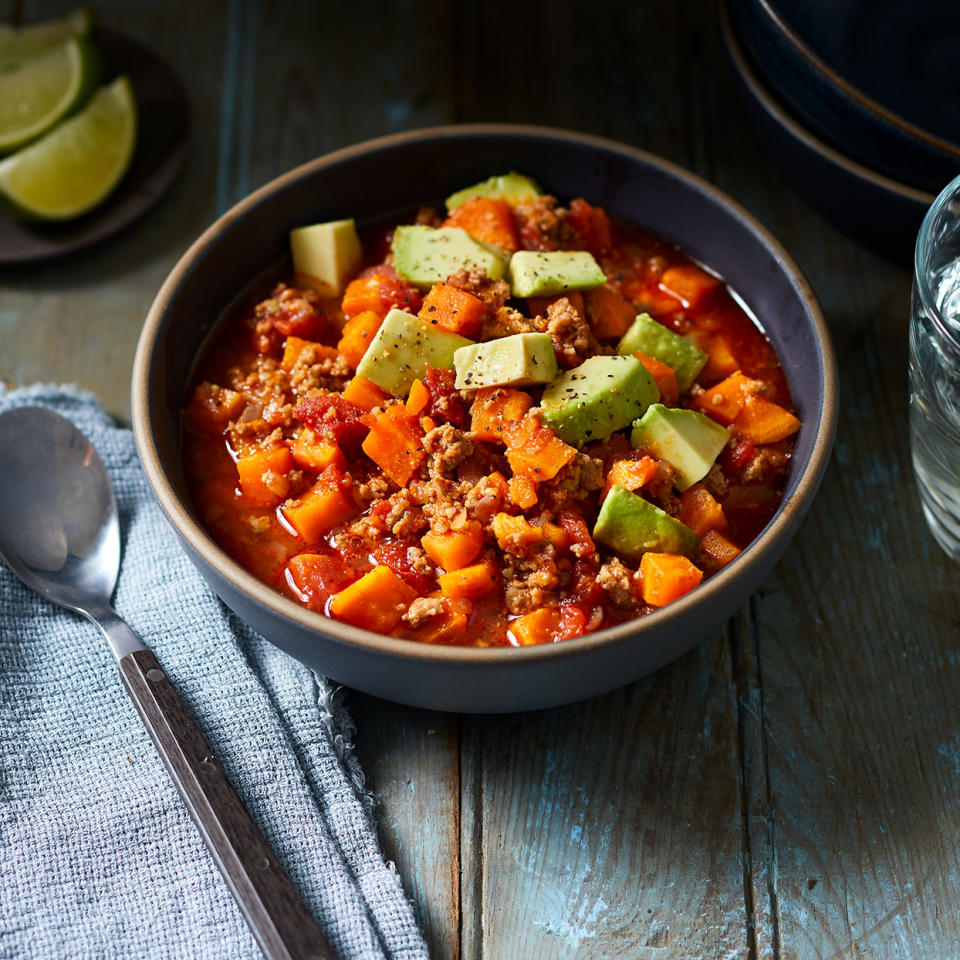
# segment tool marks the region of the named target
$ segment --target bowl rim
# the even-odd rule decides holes
[[[734,30],[729,8],[731,0],[720,0],[721,30],[726,48],[736,71],[753,96],[780,127],[784,129],[794,138],[802,142],[807,148],[835,166],[841,167],[856,178],[867,181],[887,192],[928,207],[933,203],[936,195],[896,180],[861,164],[820,139],[788,112],[764,85],[748,61],[742,45]]]
[[[772,0],[754,0],[763,10],[767,18],[813,71],[868,113],[904,135],[921,142],[955,159],[960,159],[960,144],[950,141],[919,126],[881,104],[863,92],[826,63],[803,39],[785,19]]]
[[[320,634],[324,639],[350,649],[360,647],[368,653],[426,663],[487,665],[534,664],[580,656],[602,647],[612,647],[657,630],[724,591],[737,578],[749,579],[751,569],[763,569],[769,552],[792,533],[811,502],[828,465],[838,416],[838,390],[836,357],[822,310],[805,276],[775,236],[747,210],[710,183],[674,163],[640,149],[604,137],[556,128],[516,124],[482,123],[428,127],[367,140],[327,153],[292,169],[258,188],[215,220],[187,249],[168,275],[149,310],[138,343],[132,373],[132,420],[140,458],[154,494],[177,533],[221,578],[289,624]],[[329,618],[286,597],[252,575],[229,556],[197,522],[174,489],[162,461],[151,428],[150,402],[152,362],[157,338],[169,304],[202,255],[214,244],[225,227],[298,179],[370,152],[423,141],[465,137],[539,137],[618,154],[673,176],[712,201],[755,236],[773,256],[803,304],[810,321],[823,364],[819,416],[809,457],[790,496],[785,498],[765,528],[732,564],[716,573],[694,591],[651,614],[560,643],[520,647],[480,647],[431,645],[376,633]]]

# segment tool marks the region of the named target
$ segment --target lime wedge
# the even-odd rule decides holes
[[[32,58],[0,66],[0,153],[11,151],[40,136],[70,112],[80,105],[95,85],[98,71],[98,57],[92,43],[84,38],[73,38]]]
[[[128,77],[122,76],[109,85],[101,88],[81,111],[32,144],[0,162],[0,198],[20,216],[32,219],[67,220],[86,212],[98,204],[115,188],[130,164],[136,141],[136,104]]]
[[[33,57],[73,37],[87,37],[92,29],[93,18],[89,9],[83,8],[75,11],[64,18],[18,28],[0,25],[0,64]]]

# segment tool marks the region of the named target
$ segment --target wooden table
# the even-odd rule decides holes
[[[199,8],[186,0],[98,0],[100,22],[143,40],[169,59],[188,86],[195,111],[194,146],[185,174],[157,210],[112,242],[61,263],[0,273],[0,377],[9,382],[74,381],[91,389],[120,417],[128,416],[128,374],[141,321],[162,279],[193,236],[246,192],[303,160],[372,135],[451,121],[494,120],[536,122],[595,132],[642,146],[701,173],[750,208],[791,250],[819,294],[838,349],[842,386],[840,428],[833,460],[817,502],[787,555],[754,598],[715,637],[651,678],[583,704],[534,714],[494,717],[437,715],[351,694],[361,758],[380,800],[383,847],[401,871],[435,956],[442,958],[941,958],[960,957],[958,842],[960,835],[960,669],[957,571],[927,535],[915,495],[908,450],[906,357],[909,274],[847,241],[801,201],[764,156],[733,91],[712,3],[682,0],[601,5],[447,4],[434,0],[375,5],[216,0]],[[26,20],[63,12],[73,1],[24,0]]]

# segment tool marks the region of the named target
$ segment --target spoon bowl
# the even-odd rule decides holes
[[[91,618],[108,608],[119,570],[120,542],[116,502],[106,470],[91,442],[69,421],[45,408],[21,407],[0,414],[0,500],[6,507],[0,514],[0,556],[29,587],[52,602]]]

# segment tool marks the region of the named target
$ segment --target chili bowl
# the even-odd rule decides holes
[[[406,704],[448,711],[491,713],[545,708],[588,698],[649,674],[716,632],[761,583],[788,545],[813,500],[829,460],[838,413],[834,350],[816,298],[791,257],[757,220],[710,184],[673,164],[625,144],[573,132],[527,126],[473,125],[435,128],[389,136],[336,151],[297,168],[262,187],[217,220],[184,254],[161,288],[144,324],[133,369],[133,421],[140,455],[151,486],[188,555],[218,595],[245,621],[284,651],[320,673],[368,693]],[[773,518],[738,558],[679,600],[651,614],[575,639],[529,647],[470,647],[427,644],[373,633],[323,616],[279,594],[246,571],[214,542],[199,520],[188,495],[181,458],[181,415],[196,359],[212,329],[252,279],[283,268],[291,228],[346,217],[373,219],[438,199],[466,183],[512,168],[537,178],[547,191],[561,197],[581,196],[675,244],[725,279],[759,320],[778,353],[802,421],[784,498]]]

